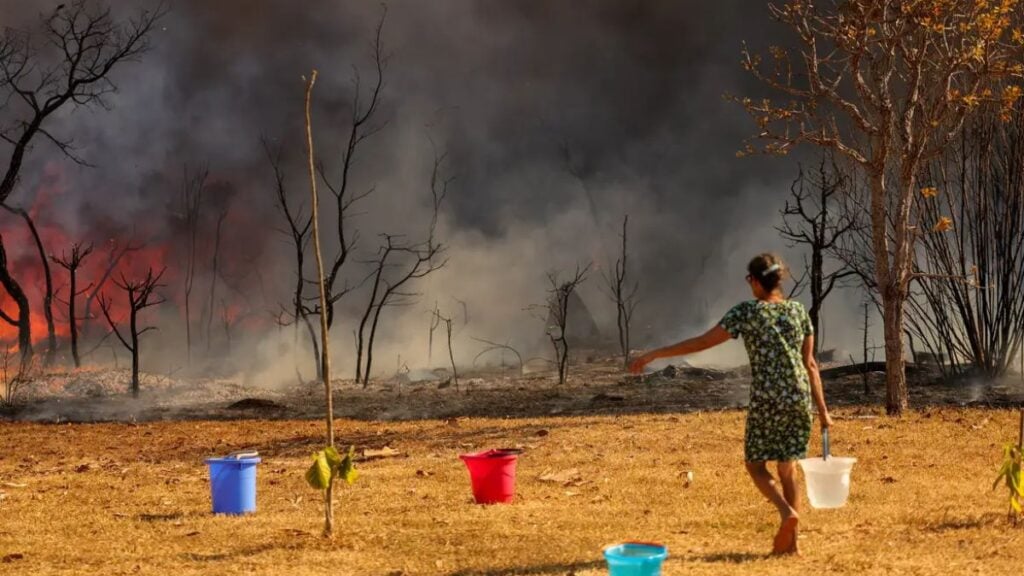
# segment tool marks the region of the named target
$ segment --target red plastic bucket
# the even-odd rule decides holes
[[[517,457],[521,450],[499,449],[476,453],[459,455],[469,470],[473,493],[476,503],[483,504],[508,503],[514,499],[515,491],[515,478]]]

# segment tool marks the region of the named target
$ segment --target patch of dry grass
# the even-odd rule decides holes
[[[339,490],[339,536],[333,541],[322,540],[320,499],[302,480],[310,452],[321,443],[321,422],[184,422],[137,425],[0,425],[0,574],[459,574],[604,574],[601,546],[625,539],[659,540],[670,547],[664,574],[917,574],[1012,573],[1024,562],[1021,531],[1006,526],[1002,494],[989,491],[1002,442],[1016,436],[1016,414],[1007,411],[941,410],[900,419],[843,419],[834,430],[833,453],[858,456],[850,504],[842,510],[805,512],[801,559],[766,559],[777,518],[757,494],[742,469],[742,413],[497,420],[479,419],[393,423],[339,422],[339,441],[374,448],[390,445],[408,456],[362,463],[359,483]],[[257,515],[241,518],[211,516],[204,457],[250,447],[258,448],[265,460],[259,469]],[[471,448],[525,446],[520,462],[518,501],[510,506],[479,507],[471,503],[467,474],[456,455]],[[577,468],[586,482],[572,487],[538,481],[540,474]],[[683,488],[687,470],[694,471],[694,485]]]

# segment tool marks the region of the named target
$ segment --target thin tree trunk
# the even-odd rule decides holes
[[[821,248],[821,244],[816,243],[812,248],[811,279],[811,306],[808,312],[812,325],[815,336],[814,343],[814,352],[816,356],[820,351],[823,338],[820,332],[820,312],[823,300],[823,277],[824,271],[823,256]]]
[[[380,315],[385,303],[381,302],[376,308],[371,326],[366,346],[366,357],[365,370],[363,374],[363,387],[367,389],[373,362],[373,346]]]
[[[225,210],[220,215],[217,222],[215,236],[211,269],[212,269],[209,297],[209,311],[206,324],[206,343],[207,353],[211,348],[213,319],[215,311],[215,298],[217,282],[219,270],[219,253],[221,241],[222,227],[227,214]]]
[[[308,315],[303,314],[301,317],[306,327],[312,346],[314,357],[314,361],[316,373],[316,379],[322,381],[323,377],[322,370],[322,365],[319,344],[316,336],[316,332]]]
[[[361,381],[363,372],[362,367],[365,327],[374,309],[387,256],[388,256],[390,251],[386,250],[381,256],[378,269],[375,275],[374,283],[371,292],[368,306],[361,318],[357,334],[357,356],[356,379],[357,382]]]
[[[137,324],[137,310],[133,303],[130,315],[130,328],[132,347],[131,346],[132,364],[132,371],[131,392],[133,397],[137,398],[139,394],[140,385],[139,382],[139,338]]]
[[[70,281],[70,290],[68,302],[69,324],[70,339],[72,355],[75,367],[80,369],[81,365],[81,361],[78,349],[78,333],[75,301],[77,294],[77,267],[69,269]]]
[[[447,319],[446,322],[447,342],[448,346],[449,357],[451,364],[453,376],[453,380],[456,390],[459,391],[459,385],[458,374],[453,352],[452,341],[452,323],[451,319]]]
[[[867,370],[868,358],[868,339],[869,317],[869,303],[865,301],[864,306],[863,343],[862,370],[861,375],[865,396],[870,395],[870,388]]]
[[[312,223],[313,245],[317,267],[317,280],[321,311],[320,315],[322,380],[324,385],[326,405],[326,416],[325,420],[328,446],[334,446],[333,413],[333,398],[330,377],[329,332],[327,313],[327,301],[323,260],[320,245],[318,214],[318,201],[311,117],[311,102],[312,92],[318,72],[314,69],[306,86],[305,99],[305,117],[309,175],[310,179],[312,204]],[[324,535],[332,538],[334,531],[333,500],[333,482],[329,482],[325,494],[325,518]]]

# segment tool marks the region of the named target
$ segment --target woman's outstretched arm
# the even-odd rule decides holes
[[[700,336],[682,341],[675,344],[648,352],[634,360],[630,365],[631,372],[639,374],[648,363],[658,359],[693,354],[714,347],[731,339],[731,335],[721,325],[717,325]]]
[[[819,418],[822,428],[828,428],[832,423],[825,400],[818,365],[814,356],[814,337],[812,333],[805,337],[802,348],[803,362],[809,376],[812,396],[818,411]]]

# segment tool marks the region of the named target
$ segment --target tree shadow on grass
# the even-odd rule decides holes
[[[721,552],[709,554],[689,556],[685,560],[691,562],[718,563],[729,564],[743,564],[771,558],[769,555],[744,552]]]
[[[938,533],[954,531],[976,530],[988,527],[1007,521],[1007,515],[998,513],[986,513],[981,515],[958,518],[950,518],[944,516],[941,521],[934,523],[930,523],[925,526],[925,530]]]
[[[599,569],[605,567],[607,562],[601,561],[553,564],[530,566],[520,566],[501,568],[477,569],[468,569],[451,572],[447,576],[522,576],[556,574],[561,575],[572,574],[577,571]]]
[[[250,557],[251,556],[272,550],[278,547],[275,543],[265,543],[259,545],[247,546],[225,552],[208,554],[192,553],[184,553],[180,556],[185,560],[195,562],[218,562]]]
[[[159,522],[174,521],[183,519],[186,516],[181,512],[172,512],[174,513],[158,514],[153,514],[143,513],[136,516],[137,520],[145,522]]]

